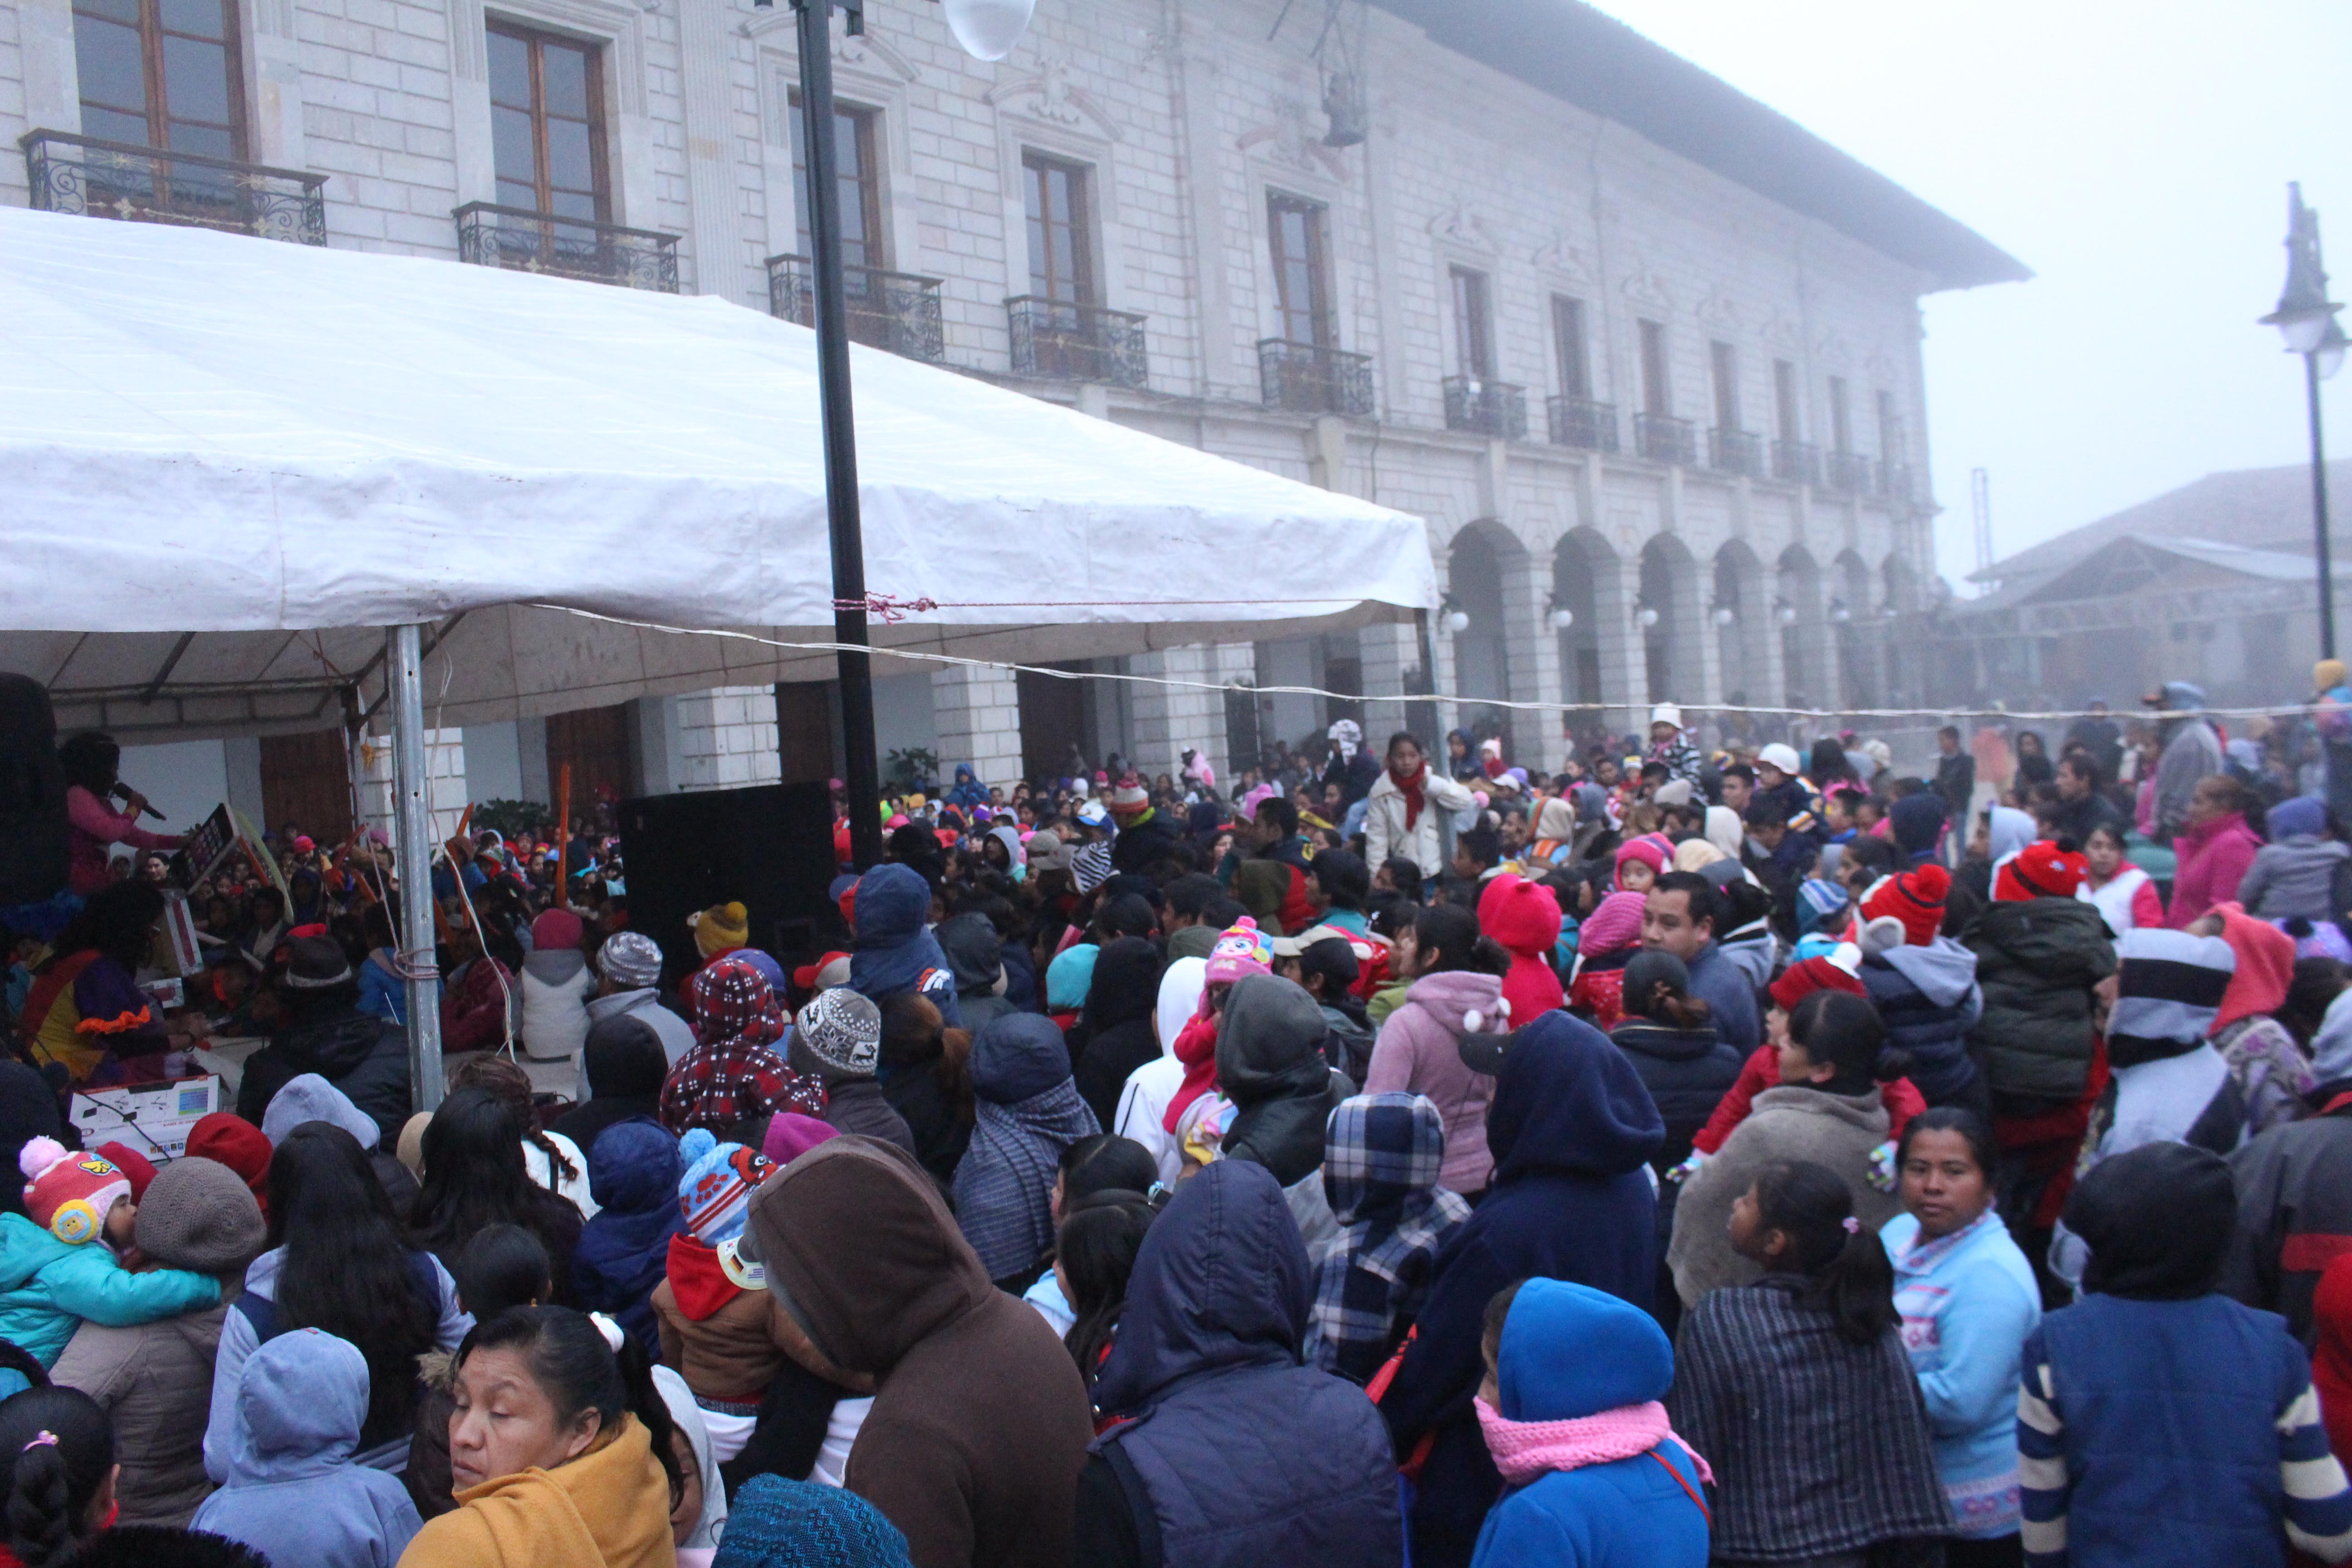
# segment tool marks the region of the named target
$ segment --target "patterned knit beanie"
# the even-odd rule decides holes
[[[698,1240],[711,1247],[741,1237],[751,1194],[773,1170],[763,1155],[739,1143],[720,1143],[708,1129],[695,1128],[680,1141],[679,1152],[686,1168],[677,1188],[679,1207],[686,1229]]]
[[[1271,939],[1260,930],[1255,919],[1244,915],[1218,937],[1207,962],[1204,984],[1233,984],[1250,974],[1271,974],[1273,953]]]
[[[725,1534],[712,1568],[908,1568],[911,1561],[904,1536],[880,1511],[854,1493],[817,1483],[792,1480],[777,1475],[760,1475],[748,1479],[730,1502]]]
[[[646,989],[658,984],[664,959],[658,945],[641,932],[623,931],[607,939],[598,952],[596,963],[599,973],[622,990]]]
[[[114,1164],[96,1153],[72,1153],[53,1139],[37,1136],[23,1146],[18,1163],[27,1181],[22,1195],[27,1216],[68,1246],[80,1246],[99,1237],[115,1199],[130,1197],[131,1183]]]
[[[877,1071],[881,1025],[879,1010],[871,1000],[845,986],[820,992],[798,1015],[798,1040],[826,1067],[849,1077],[872,1077]]]

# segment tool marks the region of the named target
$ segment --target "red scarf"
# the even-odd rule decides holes
[[[1416,769],[1410,778],[1400,777],[1393,768],[1390,768],[1390,779],[1406,801],[1406,829],[1408,833],[1413,831],[1425,804],[1423,787],[1426,773],[1426,763]]]
[[[1171,1134],[1176,1133],[1181,1118],[1194,1101],[1214,1089],[1216,1078],[1215,1054],[1218,1024],[1213,1015],[1203,1012],[1192,1018],[1181,1031],[1171,1053],[1185,1068],[1184,1077],[1163,1118],[1163,1129]]]

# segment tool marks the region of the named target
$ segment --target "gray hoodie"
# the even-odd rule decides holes
[[[2237,900],[2251,915],[2262,920],[2285,920],[2298,916],[2316,922],[2329,920],[2339,912],[2333,908],[2333,879],[2352,850],[2343,843],[2309,834],[2294,834],[2264,846],[2256,853],[2237,890]]]
[[[192,1528],[251,1545],[274,1563],[317,1568],[393,1568],[422,1525],[417,1510],[398,1479],[353,1459],[370,1398],[369,1368],[356,1346],[317,1329],[303,1329],[283,1333],[255,1352],[245,1363],[237,1384],[238,1437],[228,1462],[226,1484],[197,1510]]]
[[[590,1028],[607,1018],[626,1014],[642,1019],[656,1035],[671,1068],[697,1043],[688,1020],[660,1003],[657,991],[649,987],[595,997],[586,1003],[586,1016]],[[588,1099],[583,1071],[582,1098]]]

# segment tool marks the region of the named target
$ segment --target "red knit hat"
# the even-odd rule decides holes
[[[142,1154],[121,1142],[111,1142],[99,1144],[94,1151],[120,1169],[129,1181],[131,1195],[134,1204],[143,1202],[146,1191],[157,1174],[154,1165]]]
[[[22,1195],[27,1216],[67,1245],[82,1245],[99,1237],[115,1199],[130,1196],[130,1181],[114,1164],[94,1152],[72,1153],[52,1138],[37,1137],[25,1143],[18,1163],[27,1181]]]
[[[2030,844],[2000,867],[1994,885],[1995,901],[2023,901],[2038,897],[2074,898],[2088,876],[2087,858],[2080,853],[2062,851],[2054,842],[2045,840]]]
[[[1853,943],[1841,943],[1830,953],[1814,955],[1790,966],[1769,988],[1774,1003],[1785,1011],[1792,1011],[1804,997],[1819,990],[1837,990],[1858,995],[1868,994],[1858,976],[1862,952]]]
[[[1887,916],[1899,921],[1905,929],[1906,945],[1930,945],[1943,924],[1951,877],[1943,867],[1930,863],[1894,877],[1883,879],[1865,897],[1860,911],[1865,921]]]

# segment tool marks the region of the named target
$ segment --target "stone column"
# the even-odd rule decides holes
[[[933,713],[942,766],[951,771],[956,763],[970,762],[983,783],[1008,786],[1023,775],[1023,751],[1018,686],[1014,671],[998,668],[945,665],[935,668],[930,675]]]
[[[781,775],[773,690],[767,686],[740,686],[714,689],[677,698],[678,754],[672,759],[670,781],[677,790],[693,791],[744,787],[779,783]]]
[[[1370,625],[1358,630],[1365,697],[1366,743],[1381,747],[1390,734],[1411,727],[1410,706],[1406,700],[1409,680],[1418,682],[1421,659],[1415,627],[1411,623]],[[1432,743],[1430,737],[1423,737],[1424,743]]]
[[[1506,665],[1509,699],[1516,702],[1559,703],[1563,699],[1559,636],[1548,623],[1554,575],[1552,549],[1548,542],[1538,550],[1523,552],[1500,563],[1506,644]],[[1516,751],[1512,763],[1547,773],[1558,773],[1566,752],[1559,711],[1517,710],[1510,718]]]
[[[455,835],[469,798],[461,727],[425,730],[427,803],[436,844]],[[394,830],[394,748],[389,731],[372,731],[363,734],[361,743],[360,807],[362,826],[381,828],[389,839]]]
[[[1223,695],[1216,688],[1215,650],[1206,644],[1130,656],[1128,671],[1135,676],[1197,683],[1185,686],[1160,686],[1139,681],[1129,687],[1134,764],[1148,778],[1164,771],[1173,779],[1181,773],[1182,751],[1197,749],[1222,778],[1228,763]]]
[[[1635,617],[1639,582],[1639,561],[1592,552],[1588,556],[1593,581],[1596,631],[1601,679],[1601,700],[1609,710],[1606,720],[1612,729],[1622,731],[1643,721],[1650,703],[1643,631]]]

